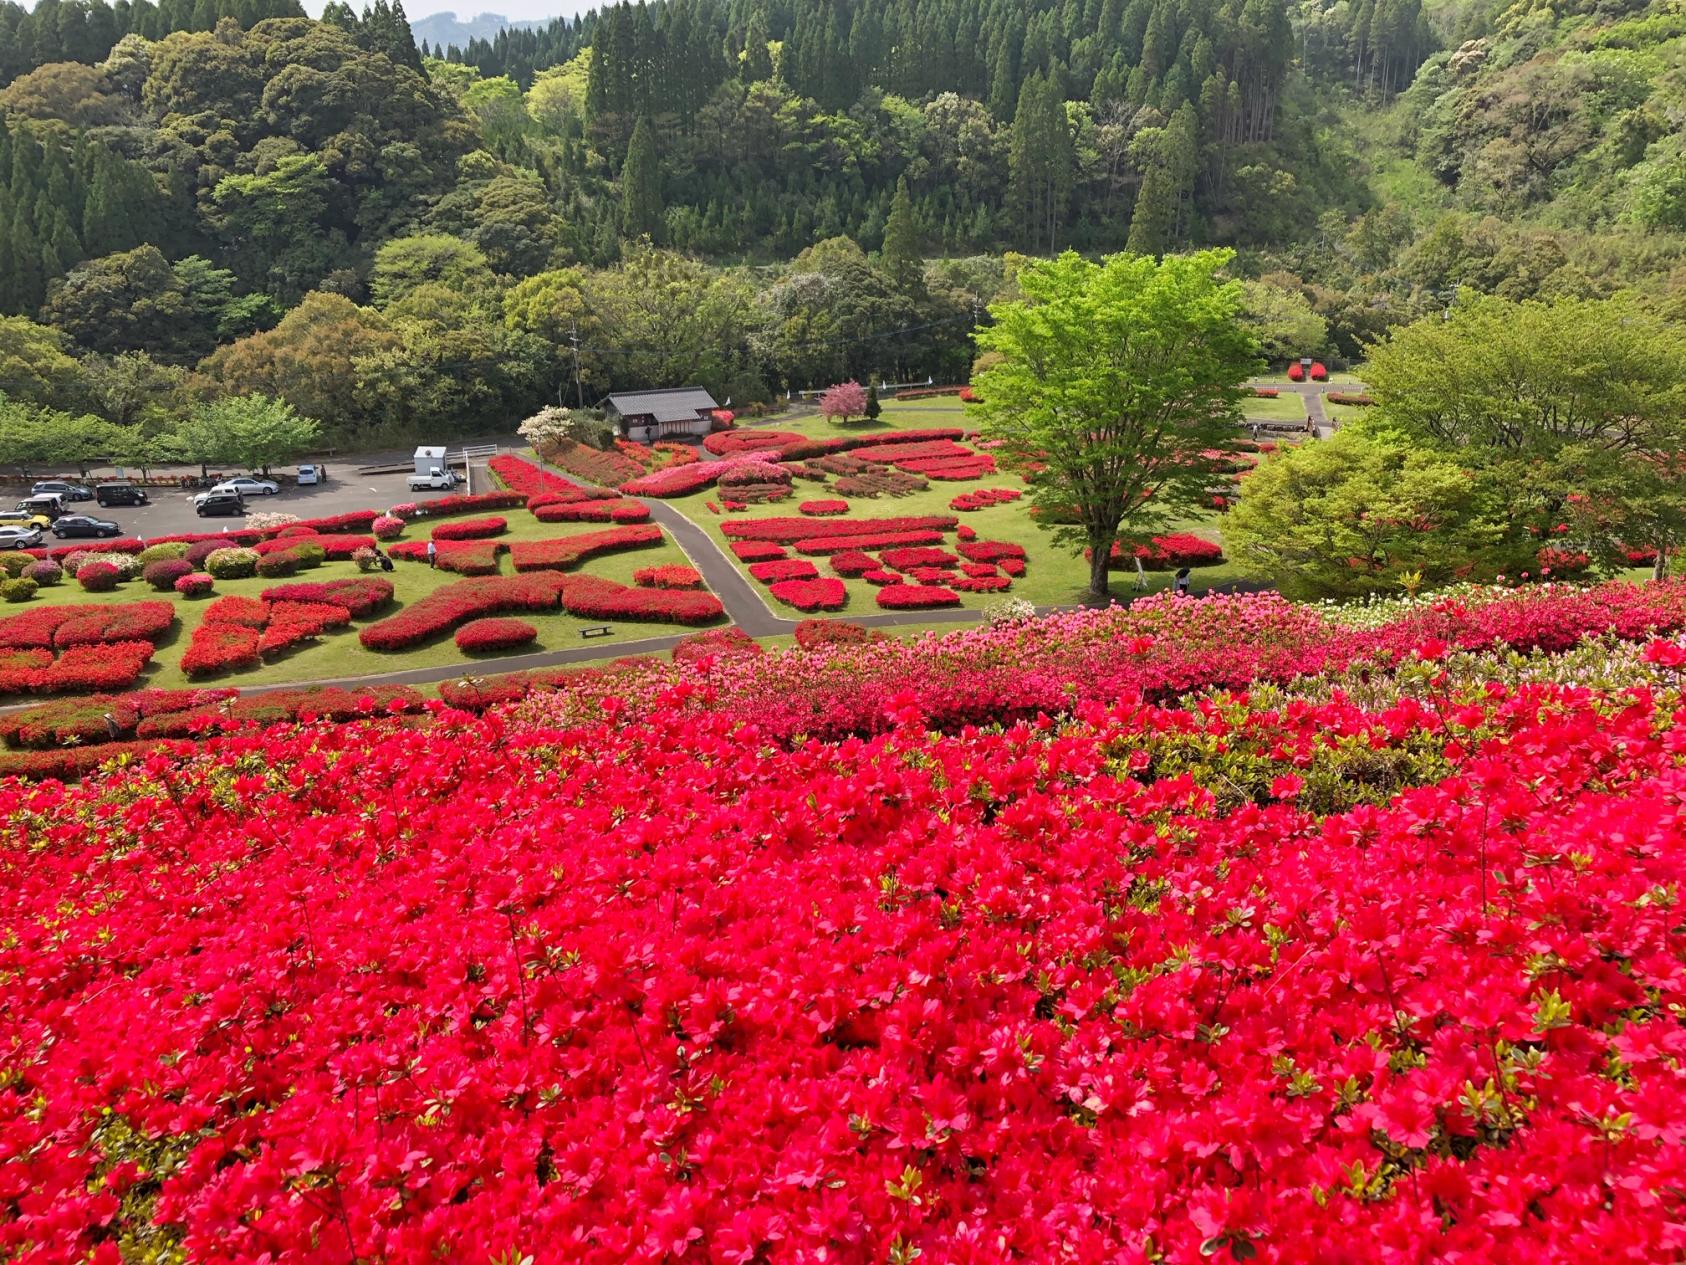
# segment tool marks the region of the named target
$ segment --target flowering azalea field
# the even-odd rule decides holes
[[[823,630],[783,653],[714,631],[665,662],[535,675],[481,712],[368,698],[361,715],[142,747],[83,783],[0,783],[10,915],[0,954],[0,1255],[10,1260],[781,1262],[1656,1261],[1686,1254],[1686,984],[1678,907],[1686,834],[1686,585],[1488,591],[1333,613],[1268,596],[1141,603],[903,642]]]

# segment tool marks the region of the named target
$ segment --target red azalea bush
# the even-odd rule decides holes
[[[948,577],[943,583],[956,592],[975,593],[1002,592],[1011,588],[1011,580],[1004,575],[988,576],[978,576],[963,575]]]
[[[404,530],[405,524],[404,519],[390,515],[382,515],[374,520],[371,526],[371,531],[374,538],[380,541],[390,541],[398,539]]]
[[[1016,489],[998,488],[980,489],[958,495],[950,501],[950,508],[957,511],[968,512],[1017,501],[1022,498],[1022,493]]]
[[[532,510],[535,516],[540,522],[605,522],[632,523],[649,521],[651,514],[648,507],[634,500],[622,497],[595,499],[567,502],[542,503]]]
[[[1114,569],[1134,569],[1135,559],[1140,559],[1144,568],[1150,570],[1165,570],[1222,564],[1225,560],[1220,544],[1190,533],[1173,533],[1153,537],[1149,543],[1132,547],[1115,541],[1109,554],[1108,565]]]
[[[987,477],[999,473],[993,457],[987,454],[976,454],[964,457],[903,460],[895,463],[897,468],[903,471],[942,481],[965,482]]]
[[[1253,387],[1252,394],[1255,398],[1268,399],[1274,399],[1279,397],[1280,393],[1278,389],[1270,387]]]
[[[582,618],[606,620],[617,619],[685,624],[705,624],[722,617],[725,609],[718,598],[708,592],[643,589],[625,586],[596,576],[576,575],[567,577],[561,602],[569,613]]]
[[[766,542],[749,540],[729,542],[731,551],[740,561],[749,562],[773,560],[788,557],[787,551],[781,546]]]
[[[577,496],[585,500],[586,494],[576,484],[552,471],[545,469],[512,454],[498,454],[489,459],[488,466],[492,474],[510,491],[529,498],[542,495],[563,496]]]
[[[1309,370],[1309,376],[1312,382],[1323,382],[1327,381],[1329,374],[1325,365],[1320,362],[1313,362]]]
[[[195,706],[175,708],[147,714],[136,727],[137,735],[145,739],[176,738],[291,722],[320,720],[341,721],[419,712],[425,701],[412,688],[401,686],[377,686],[349,690],[337,687],[306,687],[270,690]],[[219,691],[199,690],[198,694],[217,695]]]
[[[634,584],[641,587],[664,589],[699,589],[703,587],[703,576],[692,567],[680,565],[662,565],[637,569],[634,573]]]
[[[967,560],[982,563],[997,563],[1004,559],[1012,558],[1023,560],[1026,556],[1025,547],[1012,542],[979,540],[970,542],[962,542],[956,546],[958,553]]]
[[[877,604],[886,609],[932,609],[957,606],[961,603],[958,594],[949,587],[914,584],[904,584],[880,589],[876,596]]]
[[[208,596],[212,591],[215,583],[214,577],[202,572],[195,572],[178,578],[174,586],[176,592],[182,597],[192,599]]]
[[[804,559],[787,559],[750,564],[748,569],[752,577],[761,582],[771,584],[779,581],[812,579],[819,575],[814,563]]]
[[[906,578],[900,573],[878,569],[873,569],[862,573],[860,577],[870,584],[881,587],[904,584]]]
[[[180,662],[181,670],[189,676],[213,675],[256,666],[261,662],[259,648],[262,634],[259,628],[239,623],[206,621],[194,629],[189,646],[183,653]]]
[[[1001,558],[997,564],[1001,572],[1010,577],[1020,577],[1026,574],[1026,564],[1023,558]]]
[[[1290,381],[1297,383],[1304,381],[1306,374],[1305,367],[1297,361],[1289,364],[1287,370],[1287,376]]]
[[[808,650],[829,646],[864,644],[884,639],[885,635],[858,624],[847,621],[826,619],[805,619],[798,622],[794,632],[794,638],[798,646]]]
[[[1330,391],[1325,394],[1325,398],[1330,404],[1360,407],[1369,407],[1375,404],[1374,399],[1366,393],[1335,391]]]
[[[342,703],[353,724],[259,730],[305,707],[259,695],[141,721],[139,735],[234,725],[189,756],[165,747],[107,746],[134,762],[83,783],[0,786],[0,877],[14,912],[0,960],[0,1036],[11,1055],[0,1123],[7,1191],[0,1245],[11,1257],[118,1261],[121,1244],[165,1242],[190,1261],[485,1260],[544,1235],[585,1265],[680,1256],[727,1260],[1540,1262],[1666,1259],[1681,1225],[1679,885],[1686,881],[1686,784],[1676,690],[1442,679],[1425,628],[1471,642],[1678,623],[1686,602],[1667,586],[1437,603],[1373,629],[1345,629],[1274,597],[1160,601],[930,638],[753,657],[704,650],[688,663],[579,674],[511,710],[384,721],[363,691]],[[1215,679],[1287,679],[1341,655],[1410,652],[1397,683],[1364,658],[1369,704],[1341,692],[1153,704]],[[22,770],[81,769],[102,756],[39,751]],[[1686,653],[1671,641],[1648,652],[1659,672]]]
[[[494,540],[460,540],[435,542],[434,565],[437,569],[466,576],[488,576],[498,574],[500,555],[511,547],[507,542]],[[428,541],[413,540],[400,542],[390,547],[388,554],[395,559],[405,561],[427,561]]]
[[[233,697],[234,689],[151,689],[116,695],[102,694],[58,700],[0,715],[0,740],[12,749],[43,749],[67,743],[109,743],[113,726],[119,734],[132,735],[142,719],[169,711],[205,705]]]
[[[577,441],[567,441],[546,448],[545,453],[547,459],[564,471],[591,484],[612,487],[637,478],[644,474],[644,467],[636,460],[615,449],[601,450]]]
[[[439,524],[431,529],[430,536],[434,541],[454,541],[475,540],[502,535],[507,529],[507,521],[503,517],[490,516]]]
[[[526,505],[526,496],[513,491],[469,494],[452,494],[430,500],[391,507],[387,516],[396,516],[408,521],[412,519],[433,519],[480,511],[517,508]]]
[[[956,530],[957,539],[964,542],[978,540],[978,535],[976,529],[967,524],[961,524]]]
[[[942,541],[942,533],[935,530],[909,530],[901,531],[810,538],[797,541],[795,547],[798,552],[806,555],[819,556],[845,552],[868,552],[896,546],[935,545]]]
[[[476,619],[458,628],[455,633],[455,643],[458,649],[466,653],[486,653],[500,651],[529,644],[537,639],[538,631],[534,625],[524,620],[506,616]]]
[[[82,565],[76,572],[77,583],[87,592],[107,592],[115,590],[121,579],[121,574],[115,565],[104,562],[90,562]]]
[[[830,554],[829,564],[836,574],[847,577],[863,575],[869,571],[880,569],[880,563],[869,554],[858,550],[849,550]]]
[[[649,524],[623,526],[601,531],[541,540],[518,540],[511,543],[511,557],[516,572],[571,569],[587,559],[605,553],[660,543],[663,537],[660,527]]]
[[[322,582],[304,582],[266,588],[260,595],[265,602],[294,602],[331,604],[340,607],[353,617],[364,618],[375,613],[392,600],[394,589],[392,582],[382,577],[359,576],[338,578]]]
[[[822,499],[802,502],[798,507],[799,513],[806,516],[817,517],[829,517],[847,514],[850,508],[847,501],[834,499]]]
[[[880,552],[879,557],[883,565],[892,569],[906,571],[916,567],[946,567],[956,565],[959,560],[956,556],[940,548],[926,547],[889,548]]]
[[[359,634],[360,643],[367,649],[379,651],[403,650],[442,634],[469,620],[512,611],[544,611],[558,606],[564,577],[545,571],[511,577],[477,577],[448,584],[411,603],[393,615],[364,627]]]
[[[674,664],[694,664],[723,657],[741,657],[756,658],[765,654],[765,647],[738,627],[733,626],[688,635],[680,640],[670,652]]]
[[[947,584],[954,578],[954,573],[949,568],[934,566],[916,566],[900,570],[915,584]]]
[[[170,628],[176,619],[174,607],[167,601],[146,600],[108,604],[77,604],[44,606],[0,619],[0,647],[65,647],[160,639]]]
[[[1591,568],[1591,557],[1583,551],[1555,546],[1547,546],[1537,551],[1536,562],[1542,574],[1562,578],[1579,576]]]
[[[851,519],[817,522],[801,517],[776,517],[727,522],[720,527],[727,537],[737,540],[767,541],[787,545],[817,537],[834,537],[846,534],[877,534],[912,531],[948,531],[958,526],[958,519],[951,514],[900,517]]]
[[[847,589],[840,579],[826,578],[784,579],[771,584],[769,591],[777,600],[805,612],[842,609],[847,602]]]
[[[806,437],[796,433],[767,429],[744,428],[712,433],[703,439],[703,447],[709,452],[717,456],[730,456],[748,452],[780,450],[793,444],[804,442]]]
[[[193,566],[184,560],[162,560],[148,564],[143,568],[142,579],[156,591],[167,592],[174,590],[177,581],[193,572]]]

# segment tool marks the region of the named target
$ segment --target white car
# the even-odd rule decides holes
[[[209,491],[213,493],[222,492],[236,492],[245,497],[274,495],[278,493],[280,487],[277,483],[246,476],[239,476],[216,484]]]
[[[317,485],[320,480],[319,468],[313,464],[302,464],[298,467],[297,476],[297,481],[300,486]]]
[[[41,544],[43,537],[41,529],[37,526],[25,525],[23,526],[0,526],[0,549],[22,549],[35,547]]]

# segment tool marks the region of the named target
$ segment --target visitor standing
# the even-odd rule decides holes
[[[1184,596],[1189,593],[1191,581],[1190,576],[1190,568],[1185,566],[1176,572],[1174,582],[1174,590],[1177,596]]]
[[[427,542],[426,555],[430,568],[436,568],[437,548],[436,543],[431,539]]]

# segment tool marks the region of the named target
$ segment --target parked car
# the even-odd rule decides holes
[[[297,471],[297,483],[301,486],[317,485],[321,480],[324,473],[315,464],[301,464]]]
[[[408,486],[410,491],[433,490],[450,490],[455,488],[459,481],[454,471],[446,468],[433,467],[424,472],[419,471],[410,475],[408,479]]]
[[[101,484],[96,486],[94,495],[97,502],[101,507],[120,506],[141,506],[149,504],[149,498],[145,489],[128,481],[116,481]]]
[[[57,493],[43,493],[19,500],[14,510],[46,518],[50,521],[55,520],[65,512],[63,499]]]
[[[200,517],[242,515],[247,511],[244,498],[238,491],[232,490],[219,491],[214,489],[194,498],[195,511]]]
[[[13,526],[34,526],[46,528],[52,521],[47,515],[26,510],[2,510],[0,514],[0,525]]]
[[[21,549],[32,548],[41,544],[43,537],[41,527],[32,525],[0,525],[0,549]]]
[[[49,493],[58,495],[66,502],[78,502],[92,500],[95,495],[87,487],[62,480],[46,480],[33,483],[32,494],[45,494]]]
[[[115,537],[122,534],[122,529],[117,522],[86,515],[63,515],[51,525],[52,534],[61,539],[76,537]]]
[[[280,486],[272,481],[263,480],[248,476],[237,476],[216,484],[210,489],[211,493],[234,491],[243,496],[264,496],[277,494]]]

